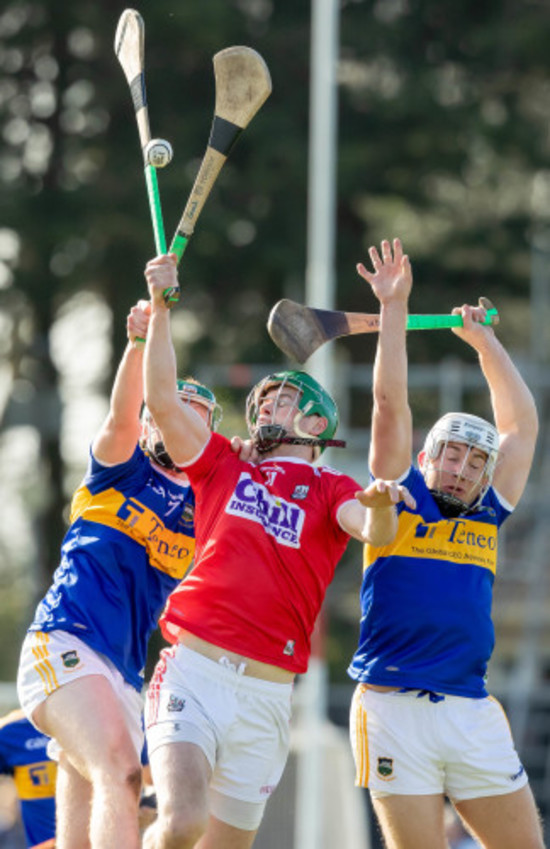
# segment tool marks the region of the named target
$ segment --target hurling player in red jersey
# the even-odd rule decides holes
[[[149,689],[146,715],[149,755],[158,801],[158,819],[145,835],[146,849],[173,847],[180,849],[248,849],[252,846],[267,800],[280,779],[288,753],[291,692],[295,675],[307,670],[311,634],[327,588],[350,537],[381,544],[394,538],[396,502],[414,503],[407,490],[392,482],[377,480],[364,490],[356,481],[328,467],[312,465],[336,431],[339,416],[333,398],[305,372],[283,372],[269,376],[252,389],[247,402],[247,425],[260,459],[256,464],[241,460],[225,437],[210,433],[198,415],[181,405],[174,392],[175,356],[163,291],[177,286],[176,257],[167,254],[148,262],[146,273],[152,304],[144,361],[145,398],[174,462],[188,474],[196,496],[196,546],[194,570],[171,596],[162,621],[163,633],[174,645],[162,653]]]

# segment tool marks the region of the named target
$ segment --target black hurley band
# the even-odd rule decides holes
[[[134,107],[136,113],[142,108],[147,105],[145,82],[143,73],[141,73],[133,79],[130,85],[131,94]]]
[[[212,124],[208,145],[223,155],[227,157],[242,131],[242,128],[233,123],[215,115]]]

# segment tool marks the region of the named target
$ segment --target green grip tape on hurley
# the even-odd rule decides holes
[[[170,248],[170,253],[175,253],[177,256],[177,261],[178,265],[181,260],[189,241],[190,236],[186,236],[179,231],[177,231],[172,241]]]
[[[181,291],[179,285],[171,287],[167,287],[163,292],[163,298],[166,306],[170,308],[176,304],[179,300]]]
[[[499,322],[499,317],[498,310],[493,307],[487,310],[486,317],[482,323],[482,324],[487,325],[495,324]]]
[[[153,166],[147,164],[145,167],[145,175],[151,216],[157,255],[161,255],[166,253],[166,240],[161,208],[160,197],[156,171]]]
[[[459,327],[463,327],[463,319],[461,315],[409,315],[407,318],[407,330],[426,329],[431,329]],[[495,307],[487,310],[486,317],[481,323],[485,325],[490,325],[498,322],[498,312]]]

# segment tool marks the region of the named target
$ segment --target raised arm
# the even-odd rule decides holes
[[[124,462],[130,458],[136,446],[140,433],[140,423],[139,416],[143,399],[143,382],[142,378],[143,360],[143,345],[135,341],[137,337],[145,338],[147,331],[149,304],[145,301],[140,301],[130,312],[127,321],[128,344],[124,352],[116,374],[111,393],[109,410],[107,416],[93,442],[92,449],[97,461],[107,465],[114,465]]]
[[[369,283],[380,304],[381,321],[373,374],[373,403],[372,430],[369,463],[374,476],[386,479],[399,478],[409,467],[412,455],[412,419],[408,399],[408,375],[406,341],[406,326],[408,307],[408,299],[412,284],[412,274],[408,257],[403,254],[401,243],[395,238],[392,245],[386,239],[381,246],[381,258],[376,248],[370,247],[369,254],[374,272],[369,272],[362,263],[357,266],[358,273]]]
[[[392,542],[396,534],[398,525],[398,519],[395,505],[402,501],[410,508],[415,509],[416,501],[407,488],[394,481],[376,479],[365,489],[356,493],[356,502],[351,501],[344,504],[339,511],[338,520],[341,527],[353,537],[361,542],[367,543],[377,547],[387,545]]]
[[[163,293],[167,288],[177,287],[176,255],[171,254],[157,257],[148,263],[145,274],[151,298],[151,315],[145,348],[144,363],[144,387],[146,404],[161,432],[166,449],[176,465],[182,465],[198,456],[210,438],[210,431],[198,413],[188,404],[182,403],[177,395],[177,380],[176,357],[171,335],[170,320],[170,311],[164,302]]]
[[[538,418],[534,398],[508,353],[496,336],[492,327],[480,324],[486,314],[482,308],[465,305],[454,309],[453,314],[462,314],[464,327],[452,330],[477,352],[481,369],[489,387],[494,419],[500,437],[499,456],[493,481],[496,490],[513,506],[517,504],[524,490],[532,463],[538,430]]]

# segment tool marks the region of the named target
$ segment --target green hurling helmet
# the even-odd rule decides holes
[[[222,419],[222,410],[220,406],[217,402],[214,394],[210,389],[193,379],[177,379],[177,395],[185,402],[194,402],[203,405],[209,410],[208,425],[212,431],[216,431]]]
[[[295,441],[307,442],[319,446],[322,452],[325,448],[324,441],[332,440],[339,424],[338,408],[333,398],[313,377],[302,371],[290,370],[270,374],[253,387],[247,399],[246,408],[246,421],[249,433],[252,439],[257,443],[259,435],[259,430],[257,423],[261,401],[266,392],[273,387],[279,387],[279,393],[286,386],[291,386],[300,392],[297,404],[298,408],[303,416],[318,415],[327,419],[327,424],[322,433],[315,439],[301,434],[299,428],[299,422],[295,420],[293,424],[298,437]],[[272,445],[277,444],[287,435],[283,427],[278,438],[273,438]],[[270,425],[265,427],[271,428],[278,427]]]
[[[222,417],[221,407],[217,402],[213,392],[193,379],[189,378],[184,380],[177,380],[177,395],[185,403],[193,402],[204,406],[208,411],[207,425],[213,432],[217,429]],[[165,448],[161,432],[145,404],[144,404],[140,416],[142,429],[140,443],[142,450],[153,460],[165,468],[172,470],[177,468]]]

